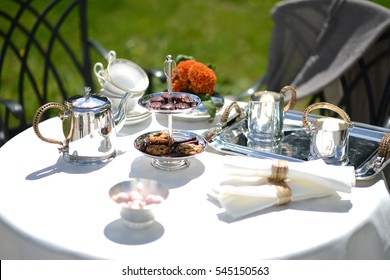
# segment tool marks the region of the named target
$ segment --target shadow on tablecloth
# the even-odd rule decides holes
[[[164,234],[165,230],[161,224],[156,221],[149,226],[141,229],[134,229],[127,227],[121,219],[119,219],[110,223],[105,227],[104,232],[105,236],[110,240],[116,243],[127,245],[139,245],[149,243],[154,241],[160,238]]]

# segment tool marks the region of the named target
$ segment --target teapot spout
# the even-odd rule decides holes
[[[116,112],[114,114],[115,127],[117,132],[124,126],[126,117],[126,109],[128,100],[131,95],[130,94],[126,92],[127,93],[123,96],[119,105]]]

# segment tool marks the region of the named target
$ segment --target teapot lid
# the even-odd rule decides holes
[[[90,87],[85,87],[85,91],[86,93],[82,96],[76,96],[72,98],[71,98],[70,102],[72,105],[72,107],[88,109],[97,108],[99,108],[105,105],[109,105],[108,99],[106,97],[100,96],[93,94],[90,93],[91,89]]]

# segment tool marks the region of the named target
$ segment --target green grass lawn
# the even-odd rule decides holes
[[[217,83],[216,90],[225,95],[235,95],[247,88],[265,71],[269,41],[272,29],[272,21],[270,17],[270,10],[277,1],[273,0],[254,1],[250,0],[198,0],[188,1],[166,0],[162,1],[148,0],[125,1],[121,0],[102,1],[92,0],[89,4],[90,35],[101,43],[107,48],[115,50],[118,56],[129,59],[146,68],[162,68],[165,57],[169,53],[175,57],[179,54],[193,55],[198,61],[212,64],[216,66]]]
[[[159,1],[151,0],[134,0],[130,1],[120,0],[103,1],[91,0],[89,4],[89,11],[90,35],[103,44],[106,48],[115,50],[118,56],[129,59],[144,67],[155,68],[162,68],[165,56],[171,53],[174,57],[178,54],[186,54],[194,56],[197,60],[215,65],[218,79],[216,89],[224,95],[236,95],[243,91],[258,79],[265,71],[267,64],[267,56],[273,24],[271,17],[271,9],[279,1],[273,0],[196,0],[188,1],[166,0]],[[390,7],[389,0],[376,0],[377,3]]]

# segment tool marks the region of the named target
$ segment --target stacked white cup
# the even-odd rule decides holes
[[[115,51],[108,51],[107,60],[108,64],[106,69],[101,62],[97,62],[94,66],[94,72],[101,86],[100,94],[107,97],[111,101],[114,112],[119,105],[124,94],[128,92],[130,96],[129,96],[126,108],[126,114],[129,121],[137,119],[138,120],[150,115],[150,113],[138,105],[138,100],[142,97],[149,85],[149,80],[147,75],[142,68],[130,60],[119,58],[117,60]]]

